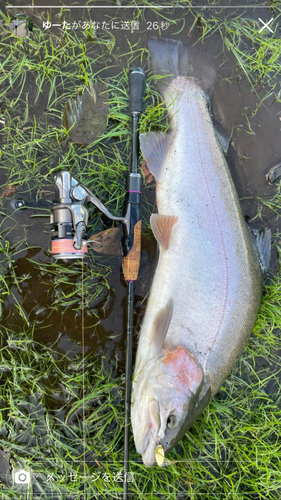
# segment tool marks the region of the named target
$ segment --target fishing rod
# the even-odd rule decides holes
[[[143,108],[143,100],[145,88],[145,72],[137,66],[129,74],[129,110],[132,116],[132,149],[131,170],[128,176],[124,216],[120,217],[112,215],[96,196],[85,186],[74,179],[68,171],[63,171],[55,177],[55,184],[56,202],[52,205],[50,218],[51,230],[51,252],[54,257],[60,259],[71,259],[82,258],[88,253],[87,228],[89,216],[88,204],[92,204],[110,220],[122,224],[123,230],[123,236],[121,240],[123,253],[123,274],[127,284],[127,313],[126,346],[125,387],[124,465],[123,500],[127,499],[128,488],[130,405],[132,381],[132,351],[133,329],[134,297],[134,283],[137,279],[140,264],[141,246],[141,217],[140,213],[141,199],[141,175],[137,172],[138,166],[138,128],[139,118]]]
[[[134,68],[129,75],[129,99],[130,105],[129,109],[132,116],[132,155],[131,172],[129,176],[129,189],[127,192],[128,200],[131,204],[131,217],[133,229],[131,233],[133,236],[133,243],[130,250],[123,259],[123,271],[125,279],[128,283],[127,296],[127,331],[126,354],[125,389],[125,416],[124,439],[124,470],[123,493],[123,500],[127,500],[128,486],[127,476],[129,471],[129,438],[130,410],[132,379],[132,351],[133,329],[134,295],[134,281],[137,281],[140,262],[141,246],[141,217],[140,213],[141,199],[141,176],[137,173],[138,165],[138,129],[139,117],[143,109],[143,99],[145,88],[145,74],[141,68]]]

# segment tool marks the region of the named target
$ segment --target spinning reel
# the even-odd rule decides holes
[[[50,221],[51,227],[51,252],[53,256],[58,259],[67,259],[82,258],[88,253],[87,244],[87,228],[89,216],[89,210],[88,205],[92,204],[105,215],[108,219],[122,224],[124,237],[122,239],[123,255],[126,256],[130,251],[133,245],[134,235],[133,229],[140,216],[139,217],[140,198],[141,194],[140,190],[141,176],[136,173],[131,173],[128,178],[128,184],[126,208],[124,217],[113,216],[97,197],[86,187],[74,179],[69,172],[63,171],[55,177],[55,184],[56,200],[51,209]]]

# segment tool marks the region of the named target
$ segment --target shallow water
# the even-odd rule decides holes
[[[227,159],[241,202],[243,213],[247,219],[256,217],[259,198],[271,199],[275,192],[276,186],[268,184],[265,177],[269,168],[281,159],[280,145],[281,107],[273,95],[265,100],[256,113],[251,115],[268,91],[265,87],[253,92],[246,78],[237,74],[235,57],[223,48],[220,34],[215,35],[192,48],[192,57],[199,60],[204,56],[215,70],[216,76],[210,95],[214,119],[231,138]],[[20,302],[30,323],[35,323],[34,340],[48,346],[52,346],[63,355],[67,353],[70,358],[82,354],[81,339],[82,318],[81,311],[73,311],[70,306],[63,315],[61,309],[52,311],[52,305],[56,297],[53,287],[53,278],[46,267],[42,277],[42,261],[49,263],[51,259],[47,251],[49,247],[49,224],[47,218],[35,217],[36,211],[28,209],[14,211],[10,196],[3,199],[2,230],[12,249],[25,237],[30,248],[21,248],[15,257],[17,279],[31,276],[19,287],[12,285],[13,295],[4,300],[1,324],[18,332],[24,322],[15,303]],[[97,299],[89,303],[88,308],[85,312],[85,352],[99,359],[103,358],[116,375],[124,374],[124,357],[126,309],[126,284],[121,273],[121,258],[97,256],[91,265],[101,266],[108,277],[110,292],[105,289]],[[140,277],[135,286],[135,329],[137,333],[141,323],[157,259],[156,243],[150,235],[144,234],[142,241],[142,254]],[[154,21],[160,21],[156,13],[146,10],[141,17],[141,28],[139,32],[116,32],[115,53],[120,54],[128,52],[128,40],[139,47],[146,47],[148,37],[158,35],[158,30],[148,29]],[[192,21],[191,14],[185,18],[185,27],[179,34],[175,35],[182,25],[182,9],[169,13],[171,19],[179,19],[178,23],[162,31],[162,36],[178,39],[191,47],[200,35],[200,26],[190,31]],[[35,93],[34,78],[31,73],[25,84],[25,92],[29,94],[30,114],[39,117],[47,104],[47,93],[40,94],[37,104],[33,104]],[[269,226],[275,235],[281,225],[273,212],[263,208],[263,218],[251,222],[254,227]],[[265,8],[249,10],[245,16],[252,19],[267,19],[271,12]],[[28,201],[36,202],[35,197],[36,190],[26,186],[17,190],[17,195]],[[111,18],[112,12],[100,9],[91,13],[91,18],[100,23]],[[143,188],[144,204],[153,204],[155,200],[154,185],[149,185]],[[89,18],[89,13],[75,9],[68,15],[71,22]],[[9,467],[4,451],[0,456],[0,468],[2,477],[6,477]],[[34,8],[28,12],[38,26],[42,26],[41,15],[43,10]],[[65,403],[65,394],[56,394],[56,403],[50,401],[50,411]],[[272,251],[271,267],[273,274],[278,266],[277,251]],[[52,200],[55,192],[49,187],[42,195],[43,199]],[[57,9],[50,9],[50,19],[56,23]],[[110,76],[116,69],[103,67],[105,76]],[[127,13],[122,11],[117,14],[122,19],[128,19]],[[4,183],[6,178],[5,172],[0,170],[0,178]],[[78,263],[75,280],[81,279]],[[228,16],[237,15],[236,11],[227,11]],[[36,5],[45,5],[44,0],[37,0]],[[10,98],[14,98],[15,94],[11,89]],[[50,122],[56,124],[56,120],[52,118]],[[129,18],[134,19],[130,10]],[[133,63],[141,65],[141,60]],[[111,267],[110,273],[104,270]]]

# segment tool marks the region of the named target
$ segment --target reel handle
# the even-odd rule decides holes
[[[129,76],[129,109],[130,113],[135,114],[140,114],[143,110],[143,100],[145,89],[145,84],[146,80],[144,71],[139,67],[135,67],[130,71]]]

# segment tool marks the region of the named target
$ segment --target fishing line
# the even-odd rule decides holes
[[[86,500],[86,440],[85,417],[85,325],[84,302],[84,260],[85,259],[81,258],[81,339],[82,361],[82,402],[83,400],[82,409],[82,431],[83,453],[83,470],[84,492],[84,499]]]

